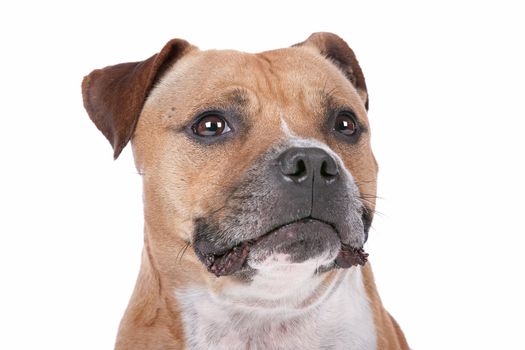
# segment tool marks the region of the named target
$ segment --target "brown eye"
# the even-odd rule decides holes
[[[200,119],[194,124],[192,128],[194,133],[199,136],[207,137],[212,136],[219,136],[226,133],[231,131],[231,130],[228,124],[221,116],[213,114],[204,116]]]
[[[334,130],[346,136],[351,136],[355,134],[357,130],[357,126],[352,113],[345,112],[341,112],[336,118],[335,121]]]

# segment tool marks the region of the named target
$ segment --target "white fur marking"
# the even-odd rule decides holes
[[[176,297],[180,303],[188,349],[327,349],[376,350],[376,335],[372,315],[362,279],[361,268],[355,267],[348,270],[339,270],[337,276],[316,303],[304,308],[281,305],[275,308],[271,308],[254,304],[248,305],[244,303],[242,291],[250,285],[231,286],[227,290],[235,293],[236,297],[212,294],[210,290],[202,287],[187,288],[176,292]],[[295,289],[295,298],[304,299],[303,290]],[[308,282],[315,287],[318,276],[312,276]],[[266,290],[261,298],[265,299],[275,297]],[[273,284],[267,279],[266,283]]]
[[[281,124],[281,128],[286,136],[291,138],[296,136],[293,134],[289,128],[285,120],[281,117],[280,116]]]

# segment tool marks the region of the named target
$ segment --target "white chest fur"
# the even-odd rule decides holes
[[[303,308],[289,307],[292,303],[281,304],[275,303],[269,308],[266,302],[259,305],[254,300],[248,304],[230,298],[226,301],[202,287],[177,290],[176,296],[181,306],[186,342],[188,349],[306,349],[352,349],[369,350],[376,349],[376,335],[372,314],[363,284],[361,271],[358,266],[347,270],[340,270],[329,288],[314,302]],[[316,289],[307,287],[297,292],[296,301],[304,300],[305,291]]]

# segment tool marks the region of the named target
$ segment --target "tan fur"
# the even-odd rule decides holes
[[[201,286],[219,291],[238,281],[227,277],[217,278],[208,272],[187,243],[192,241],[193,219],[211,210],[218,210],[227,199],[228,191],[258,156],[279,140],[285,137],[280,121],[284,119],[291,132],[301,137],[317,139],[325,143],[337,153],[353,176],[362,194],[369,198],[367,204],[373,210],[375,203],[377,165],[371,150],[368,131],[356,145],[344,145],[323,133],[324,117],[321,109],[322,92],[330,92],[334,99],[351,106],[362,124],[369,128],[365,106],[363,100],[367,94],[351,85],[340,69],[325,59],[313,45],[307,45],[255,54],[248,54],[231,51],[200,51],[193,47],[170,68],[164,74],[150,93],[144,105],[133,136],[132,143],[136,165],[144,178],[145,243],[141,269],[132,298],[122,320],[116,345],[116,349],[184,349],[184,337],[179,310],[174,291],[188,285]],[[250,132],[221,145],[207,148],[197,145],[184,135],[183,128],[190,123],[197,113],[207,107],[228,105],[231,99],[240,98],[237,92],[242,92],[246,103],[246,117]],[[378,338],[378,349],[409,349],[398,326],[383,307],[374,283],[371,270],[368,265],[364,270],[364,281],[373,311]],[[331,283],[334,274],[327,274],[326,283]]]
[[[373,276],[372,269],[369,263],[363,268],[363,275],[365,287],[367,292],[374,315],[374,322],[376,326],[377,336],[377,345],[378,349],[385,350],[409,349],[409,347],[403,333],[395,320],[386,310],[383,306],[376,287]]]

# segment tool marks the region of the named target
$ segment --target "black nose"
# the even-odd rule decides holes
[[[312,183],[312,182],[325,184],[330,183],[337,178],[339,171],[336,161],[326,152],[319,148],[305,148],[293,147],[282,153],[278,158],[278,162],[283,179],[287,181],[291,180],[296,183],[301,183],[305,182]]]

